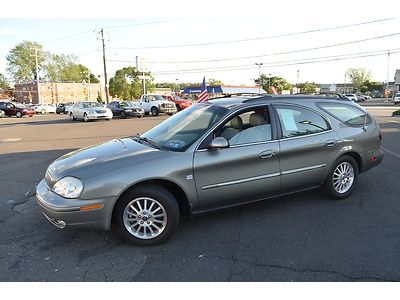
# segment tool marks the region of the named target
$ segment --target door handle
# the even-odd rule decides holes
[[[272,150],[268,150],[261,152],[259,155],[260,158],[263,159],[267,159],[273,157],[276,153],[276,151]]]
[[[328,147],[332,147],[336,145],[337,144],[337,140],[333,139],[334,140],[329,140],[325,142],[325,146]]]

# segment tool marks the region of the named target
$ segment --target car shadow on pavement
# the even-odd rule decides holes
[[[20,122],[4,123],[0,122],[0,127],[4,126],[6,127],[10,127],[22,125],[33,125],[31,126],[40,125],[45,125],[60,124],[64,124],[71,123],[73,122],[69,119],[67,118],[66,119],[62,119],[42,120],[33,120],[29,119],[25,120],[26,119],[19,120],[21,119],[17,120]]]

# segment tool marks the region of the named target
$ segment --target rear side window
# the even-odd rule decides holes
[[[287,138],[301,136],[318,133],[326,131],[330,129],[330,127],[328,123],[322,116],[317,113],[302,107],[293,106],[287,105],[276,105],[276,108],[281,126],[282,130],[282,134],[283,138]]]
[[[325,111],[342,122],[350,126],[363,126],[371,123],[371,119],[367,113],[360,109],[354,106],[340,103],[318,103],[318,106]]]

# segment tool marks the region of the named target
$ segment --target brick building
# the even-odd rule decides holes
[[[103,99],[105,99],[105,94],[99,83],[88,84],[86,83],[64,83],[53,82],[49,83],[39,83],[41,102],[38,98],[37,87],[36,83],[20,84],[15,84],[15,93],[17,101],[23,103],[30,103],[34,104],[41,103],[48,103],[55,104],[63,102],[75,102],[85,100],[89,100],[96,101],[98,97],[99,93],[101,93]]]

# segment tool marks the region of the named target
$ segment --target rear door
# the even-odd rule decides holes
[[[327,119],[317,112],[304,106],[283,104],[274,104],[279,122],[281,133],[279,141],[280,147],[280,163],[282,186],[282,193],[285,193],[317,186],[324,182],[328,172],[329,162],[335,159],[338,148],[338,136],[332,129]]]

